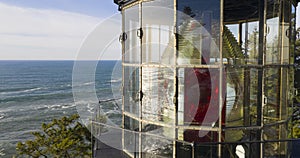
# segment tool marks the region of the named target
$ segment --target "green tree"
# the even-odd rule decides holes
[[[295,55],[294,59],[295,65],[295,74],[294,79],[295,85],[294,83],[295,88],[298,92],[294,97],[294,101],[293,118],[293,138],[300,138],[300,93],[299,95],[300,89],[300,35],[300,28],[298,28],[296,32],[295,50]]]
[[[34,140],[29,140],[25,142],[21,142],[17,143],[16,149],[17,149],[18,156],[24,156],[36,158],[41,157],[49,158],[47,157],[63,158],[86,157],[90,157],[92,152],[91,151],[91,136],[89,130],[85,126],[78,122],[79,116],[77,113],[69,117],[63,117],[60,119],[55,119],[51,122],[47,124],[43,123],[41,132],[33,132]]]

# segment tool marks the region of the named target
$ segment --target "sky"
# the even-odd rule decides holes
[[[107,18],[115,14],[119,14],[117,6],[113,2],[113,0],[0,0],[0,17],[1,21],[0,30],[0,60],[72,60],[76,59],[77,53],[82,43],[86,37],[95,27],[98,24]]]
[[[81,45],[89,33],[101,22],[112,15],[119,14],[117,5],[113,3],[113,0],[0,0],[0,18],[1,22],[0,29],[0,60],[76,60]],[[115,44],[112,50],[105,50],[120,54],[120,44]],[[102,58],[109,61],[121,55],[109,55]],[[298,7],[297,11],[298,15],[297,22],[300,17]],[[296,26],[299,26],[299,21]],[[95,60],[91,58],[90,60]]]

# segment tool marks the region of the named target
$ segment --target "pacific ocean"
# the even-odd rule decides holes
[[[17,142],[32,139],[31,132],[40,130],[42,122],[49,123],[52,119],[70,115],[77,112],[72,91],[72,74],[74,61],[0,61],[0,146],[0,157],[9,158],[16,154],[15,146]],[[97,67],[95,74],[95,82],[85,83],[81,85],[83,89],[84,86],[95,85],[97,99],[104,100],[116,97],[112,93],[111,87],[112,83],[121,81],[121,74],[115,75],[112,76],[119,76],[120,78],[111,78],[112,74],[117,61],[99,61]],[[115,110],[115,104],[107,104],[106,112],[119,112]],[[88,104],[98,105],[98,102],[92,102]],[[93,113],[94,109],[90,108],[88,112]]]

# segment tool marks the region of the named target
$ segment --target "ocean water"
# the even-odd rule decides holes
[[[72,79],[73,61],[0,61],[0,144],[0,157],[11,158],[15,153],[15,146],[17,142],[33,138],[32,137],[30,132],[40,130],[42,122],[49,122],[54,118],[59,118],[63,116],[70,115],[77,112],[72,91]],[[97,91],[96,96],[101,100],[109,99],[114,97],[111,88],[112,83],[121,82],[121,74],[113,75],[113,71],[117,61],[100,61],[97,66],[94,83],[92,82],[84,83],[81,85],[83,89],[87,86],[93,85]],[[115,108],[115,104],[107,104],[105,111],[111,113]],[[92,114],[95,110],[91,108],[87,111]],[[87,104],[98,105],[96,101]]]

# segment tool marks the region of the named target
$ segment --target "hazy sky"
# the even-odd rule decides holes
[[[114,14],[118,13],[117,6],[113,2],[113,0],[0,0],[0,17],[1,21],[0,30],[0,60],[12,60],[16,59],[27,60],[34,60],[38,59],[49,60],[65,59],[72,60],[76,58],[77,52],[82,42],[88,33],[92,31],[95,26],[104,19]]]
[[[117,5],[113,4],[113,0],[0,0],[0,17],[1,21],[0,30],[0,60],[53,60],[76,60],[77,52],[85,38],[95,27],[98,24],[105,19],[114,14],[118,14]],[[113,54],[108,57],[104,57],[104,59],[114,59]],[[118,51],[120,49],[118,46],[114,46],[114,51]],[[300,15],[298,16],[297,21],[299,21]],[[299,15],[299,8],[297,9],[298,15]],[[297,24],[299,27],[299,22]]]

